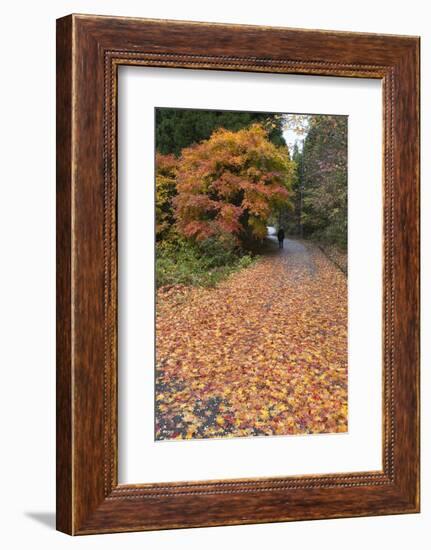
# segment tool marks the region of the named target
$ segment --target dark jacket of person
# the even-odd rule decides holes
[[[283,229],[279,229],[279,230],[277,234],[278,239],[279,241],[283,241],[285,237],[285,234]]]

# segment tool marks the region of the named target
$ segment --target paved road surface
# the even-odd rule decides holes
[[[271,245],[267,255],[248,268],[236,273],[213,289],[193,288],[177,288],[158,296],[157,319],[156,416],[156,439],[194,438],[341,432],[347,431],[347,279],[315,246],[290,239],[285,240],[284,249],[279,250],[276,238],[270,237]]]

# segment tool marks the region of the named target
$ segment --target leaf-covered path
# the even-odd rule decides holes
[[[347,431],[347,278],[318,248],[288,239],[280,252],[274,244],[272,251],[250,267],[236,273],[213,289],[182,287],[159,290],[157,297],[156,338],[156,439],[223,437],[339,432]]]

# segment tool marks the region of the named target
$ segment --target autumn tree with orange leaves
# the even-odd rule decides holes
[[[234,236],[238,243],[265,238],[267,231],[266,225],[271,212],[286,205],[289,200],[289,190],[294,174],[294,162],[290,160],[287,147],[278,147],[269,141],[267,130],[257,123],[249,127],[236,132],[220,129],[213,133],[209,139],[184,149],[176,166],[176,196],[173,200],[177,231],[182,235],[197,242],[212,237],[222,239],[227,236]]]

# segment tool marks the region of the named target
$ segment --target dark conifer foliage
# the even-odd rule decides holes
[[[339,116],[321,115],[312,117],[309,131],[306,136],[301,156],[302,196],[302,221],[304,236],[309,236],[347,248],[347,116]]]
[[[182,149],[196,143],[209,138],[216,129],[223,128],[234,132],[247,127],[254,123],[260,123],[269,130],[269,140],[277,146],[286,145],[282,133],[282,119],[281,115],[270,113],[262,113],[233,111],[201,110],[165,108],[156,108],[156,144],[158,153],[180,155]]]

